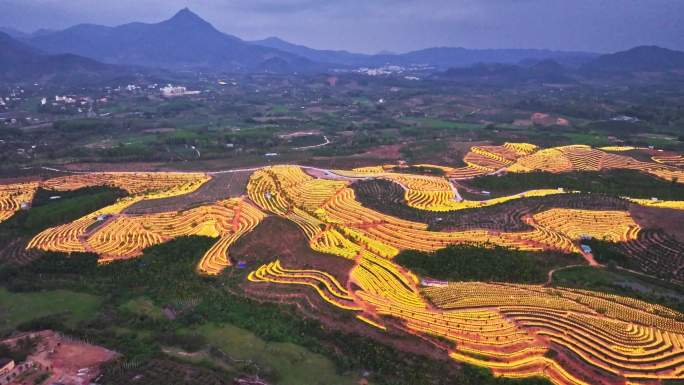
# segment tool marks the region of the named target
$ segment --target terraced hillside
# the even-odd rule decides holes
[[[644,227],[633,216],[629,208],[649,203],[594,194],[553,190],[520,194],[482,202],[456,199],[458,192],[446,177],[394,172],[385,167],[311,175],[299,166],[279,165],[259,169],[251,173],[243,197],[221,197],[172,210],[165,204],[154,206],[166,198],[195,196],[212,177],[204,174],[106,173],[79,174],[42,181],[39,186],[61,192],[86,186],[114,186],[128,191],[129,196],[76,220],[40,232],[26,245],[28,250],[98,253],[102,263],[139,256],[144,248],[187,235],[204,235],[217,240],[196,265],[200,274],[217,275],[233,264],[231,249],[263,253],[257,266],[249,266],[249,285],[267,285],[277,299],[278,287],[303,289],[362,325],[369,325],[379,333],[402,333],[417,336],[447,353],[454,360],[489,368],[497,375],[512,377],[544,376],[556,384],[651,384],[666,380],[684,380],[684,315],[671,309],[622,296],[584,290],[498,282],[443,282],[422,278],[392,261],[401,250],[435,251],[449,245],[464,244],[491,250],[496,246],[525,251],[551,251],[582,254],[589,265],[598,263],[581,245],[590,239],[609,243],[638,261],[645,272],[657,274],[660,268],[676,271],[672,280],[680,279],[682,244],[662,232]],[[544,165],[558,164],[558,171],[583,167],[600,169],[616,162],[615,157],[582,158],[583,146],[544,152],[528,144],[474,147],[469,167],[492,170],[501,166],[524,172],[539,157]],[[264,239],[262,248],[253,238],[246,246],[238,240],[264,222],[281,229],[269,217],[285,220],[297,227],[312,251],[299,261],[288,245],[271,245],[272,239]],[[319,262],[321,254],[338,258],[345,263]],[[142,210],[128,210],[138,203]],[[455,171],[445,168],[446,176]]]

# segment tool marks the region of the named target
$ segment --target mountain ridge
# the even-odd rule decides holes
[[[655,71],[658,72],[664,72],[679,69],[684,70],[684,52],[652,45],[647,46],[638,46],[631,49],[610,54],[604,55],[586,64],[583,68],[586,72],[601,73],[611,72],[616,73],[643,72]]]
[[[253,41],[247,41],[219,30],[188,8],[183,8],[168,19],[154,23],[133,22],[113,27],[90,24],[79,24],[60,31],[39,30],[31,34],[23,34],[21,40],[48,54],[72,54],[111,64],[140,66],[176,70],[207,70],[218,71],[292,73],[303,72],[325,72],[335,69],[349,70],[353,68],[392,65],[408,67],[421,66],[437,71],[445,71],[455,68],[467,68],[481,64],[499,64],[520,66],[526,68],[536,63],[552,61],[568,71],[589,75],[598,75],[612,73],[620,75],[641,71],[669,71],[684,67],[684,53],[655,46],[643,46],[624,51],[603,55],[589,52],[540,49],[472,49],[461,47],[434,47],[398,54],[367,54],[338,50],[315,49],[274,37]],[[502,66],[468,70],[472,73],[506,72]],[[561,69],[548,67],[543,72],[547,75],[560,74]],[[539,74],[524,70],[536,79]]]
[[[100,63],[92,59],[70,54],[49,55],[14,38],[4,32],[0,32],[0,77],[0,81],[9,81],[18,82],[27,81],[68,80],[77,83],[87,82],[94,79],[99,79],[105,76],[119,76],[126,72],[120,68]]]
[[[106,63],[155,67],[177,70],[192,69],[212,69],[238,71],[254,69],[274,58],[279,58],[287,64],[288,73],[301,69],[316,68],[315,64],[308,60],[289,53],[249,44],[234,36],[223,33],[191,11],[185,8],[166,20],[156,23],[133,22],[114,27],[110,27],[91,24],[80,24],[55,33],[34,37],[28,40],[34,46],[48,53],[71,53],[92,58]]]
[[[265,39],[252,41],[251,44],[263,45],[300,55],[311,60],[359,66],[380,66],[388,64],[405,66],[409,65],[428,64],[443,69],[455,67],[466,67],[481,63],[517,64],[524,60],[543,60],[552,59],[569,66],[578,66],[600,55],[588,52],[570,51],[560,51],[544,49],[469,49],[461,47],[451,47],[445,46],[433,47],[397,54],[377,54],[373,55],[354,53],[342,50],[320,50],[289,42],[277,37],[270,37]]]

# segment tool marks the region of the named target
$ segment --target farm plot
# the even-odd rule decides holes
[[[236,198],[244,195],[247,182],[251,172],[247,171],[236,172],[217,174],[212,174],[211,179],[196,190],[190,193],[182,195],[161,199],[141,201],[126,209],[124,213],[135,214],[146,214],[160,212],[186,210],[190,208],[208,204],[230,198]]]
[[[117,259],[124,259],[139,256],[145,248],[182,236],[201,235],[219,239],[215,245],[209,249],[199,263],[198,268],[202,273],[217,274],[224,268],[230,265],[227,250],[231,243],[241,235],[253,229],[263,217],[259,210],[240,199],[232,199],[184,211],[153,214],[131,215],[111,213],[109,218],[102,219],[103,214],[97,212],[70,224],[50,229],[38,235],[30,242],[28,247],[49,251],[60,251],[65,252],[86,251],[98,253],[101,262],[107,262]]]
[[[72,222],[45,230],[34,237],[27,245],[27,249],[34,248],[47,251],[74,252],[85,252],[89,250],[82,240],[88,236],[103,223],[114,216],[119,215],[126,208],[138,202],[148,199],[160,199],[189,193],[196,190],[208,179],[202,174],[175,174],[171,177],[165,173],[157,176],[153,173],[144,174],[132,173],[117,173],[115,181],[118,187],[132,191],[138,191],[138,194],[123,198],[111,205],[96,211]],[[53,178],[45,182],[46,186],[59,190],[77,189],[104,181],[111,181],[112,175],[98,176],[94,174],[83,174],[74,176],[60,177],[56,182]],[[147,175],[147,188],[143,190],[141,184],[140,175]],[[125,175],[133,176],[133,182],[125,182]]]
[[[38,188],[38,182],[30,182],[28,183],[21,183],[5,185],[0,185],[0,223],[10,218],[16,212],[20,210],[23,204],[30,205],[34,195]]]
[[[683,183],[684,171],[666,161],[657,163],[644,162],[624,155],[609,153],[583,145],[567,146],[545,149],[517,159],[515,163],[506,168],[507,172],[521,172],[544,171],[557,173],[575,171],[596,171],[614,169],[629,169],[641,171],[669,181],[673,180]],[[677,162],[675,158],[674,165]]]
[[[455,168],[440,166],[430,166],[443,170],[447,178],[455,180],[461,180],[503,172],[523,173],[540,171],[558,173],[577,171],[597,171],[615,169],[629,169],[644,172],[668,181],[674,180],[684,184],[684,171],[682,167],[682,155],[665,155],[652,157],[653,162],[644,162],[616,152],[627,151],[627,148],[611,147],[596,149],[586,145],[573,145],[542,149],[527,143],[506,143],[500,146],[473,146],[464,157],[465,167]],[[355,169],[351,172],[335,171],[342,175],[359,178],[382,176],[400,167],[395,165],[380,166]]]
[[[263,209],[292,220],[300,226],[309,239],[312,248],[355,261],[347,284],[320,270],[286,268],[277,260],[263,265],[249,274],[250,281],[310,287],[324,300],[343,310],[355,312],[359,320],[380,329],[397,328],[422,336],[437,336],[456,343],[445,347],[454,359],[491,368],[496,374],[513,377],[543,375],[558,384],[589,384],[646,383],[655,380],[683,378],[684,316],[669,309],[622,297],[571,289],[549,289],[541,286],[479,283],[456,284],[421,290],[419,278],[390,261],[399,249],[431,250],[458,242],[490,243],[531,250],[547,249],[576,250],[576,242],[585,235],[624,243],[637,240],[641,230],[626,210],[592,210],[568,208],[551,208],[519,216],[532,230],[513,232],[493,232],[482,230],[443,232],[428,231],[427,224],[400,219],[362,206],[355,198],[354,191],[343,182],[317,180],[289,167],[273,167],[254,174],[248,186],[248,194]],[[615,200],[615,205],[625,207],[625,201]],[[424,299],[427,295],[438,309]]]
[[[501,231],[518,231],[531,228],[521,219],[526,215],[554,208],[560,208],[594,210],[626,210],[630,207],[627,201],[598,194],[586,194],[578,193],[566,194],[518,195],[511,199],[501,199],[494,203],[462,209],[458,211],[438,212],[416,209],[407,205],[404,199],[404,192],[400,185],[382,179],[357,181],[351,185],[356,198],[364,206],[382,213],[410,221],[426,223],[433,230],[464,230],[477,228]]]
[[[103,261],[138,256],[143,248],[185,235],[204,235],[218,239],[197,265],[199,273],[218,274],[231,262],[226,252],[243,235],[251,231],[268,213],[295,224],[313,251],[338,257],[349,267],[343,273],[324,270],[331,265],[315,264],[315,258],[306,259],[311,266],[292,263],[292,257],[270,256],[248,274],[251,285],[302,287],[339,310],[380,331],[402,332],[416,335],[448,353],[453,359],[489,368],[497,375],[511,377],[544,376],[556,384],[651,384],[659,381],[684,379],[684,315],[667,308],[620,296],[575,289],[489,282],[426,282],[392,260],[403,249],[433,251],[454,244],[467,244],[490,248],[495,245],[518,250],[578,252],[581,240],[591,237],[628,247],[656,240],[664,248],[672,246],[667,240],[659,239],[640,226],[629,213],[630,201],[594,194],[548,194],[512,198],[489,206],[436,211],[425,208],[448,203],[443,196],[429,201],[418,195],[408,205],[405,191],[446,191],[450,185],[445,178],[391,172],[384,168],[353,171],[347,175],[371,179],[360,181],[320,179],[307,174],[299,166],[272,166],[259,169],[250,176],[245,197],[223,200],[185,210],[135,214],[123,211],[142,200],[184,195],[197,190],[208,178],[202,174],[165,183],[168,175],[159,176],[159,189],[142,191],[135,177],[132,182],[117,181],[119,187],[127,186],[138,193],[71,223],[46,230],[33,238],[28,247],[45,250],[98,252]],[[533,145],[509,144],[497,147],[482,146],[473,152],[488,159],[489,166],[516,167],[520,160],[545,151],[559,167],[601,168],[615,159],[583,157],[584,147],[536,151]],[[65,179],[53,186],[73,186],[110,180],[111,176],[77,176],[75,182]]]
[[[665,155],[653,156],[651,159],[655,162],[663,164],[677,167],[681,168],[684,167],[684,158],[681,154],[673,155]]]
[[[77,174],[49,179],[41,183],[41,187],[49,190],[62,191],[69,191],[85,187],[100,186],[116,187],[124,190],[133,195],[145,193],[149,194],[163,192],[168,193],[175,190],[183,190],[184,194],[195,190],[210,179],[208,175],[201,173],[148,172],[111,172],[109,173],[93,173]]]
[[[45,185],[55,189],[77,188],[86,185],[115,185],[137,194],[122,199],[114,204],[92,213],[70,223],[48,229],[35,236],[28,244],[27,249],[66,252],[94,252],[101,256],[100,262],[107,262],[117,259],[139,256],[144,248],[182,236],[193,235],[203,235],[219,239],[199,262],[198,271],[207,274],[217,274],[230,264],[227,249],[238,237],[254,228],[263,217],[262,213],[253,206],[239,198],[225,200],[183,211],[172,211],[153,214],[125,214],[124,210],[140,202],[169,199],[193,193],[209,180],[208,176],[200,174],[160,173],[117,173],[104,175],[90,174],[62,177],[57,180],[48,180]]]

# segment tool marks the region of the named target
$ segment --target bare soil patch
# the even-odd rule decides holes
[[[391,145],[378,146],[370,150],[369,150],[362,154],[365,155],[385,159],[400,159],[402,156],[400,151],[404,144],[393,144]]]
[[[279,259],[284,267],[296,269],[313,269],[325,271],[331,274],[343,284],[347,282],[353,262],[343,258],[315,251],[310,248],[308,240],[300,228],[295,224],[285,219],[272,216],[265,219],[250,233],[240,238],[230,249],[229,253],[233,260],[255,265],[266,263]]]
[[[51,372],[51,376],[44,382],[48,384],[57,383],[68,385],[76,385],[87,384],[100,374],[100,368],[102,364],[111,360],[118,354],[102,347],[67,338],[50,330],[29,334],[33,336],[40,336],[41,340],[37,350],[29,356],[28,360],[36,363]]]
[[[179,211],[205,204],[210,204],[217,201],[244,195],[246,190],[247,183],[252,172],[250,171],[239,171],[212,175],[212,179],[195,191],[185,195],[153,200],[148,200],[136,203],[124,211],[127,214],[144,214],[173,211]]]
[[[641,227],[651,229],[659,229],[672,236],[680,242],[684,242],[684,210],[639,206],[641,205],[632,205],[630,208],[630,214]]]

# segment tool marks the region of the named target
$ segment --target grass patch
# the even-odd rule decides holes
[[[146,316],[153,320],[160,320],[164,318],[164,315],[161,308],[157,307],[150,299],[143,297],[139,297],[130,300],[121,305],[120,309],[124,310],[136,315]]]
[[[203,335],[214,346],[218,348],[235,360],[252,360],[271,380],[283,385],[352,384],[356,378],[338,375],[335,364],[324,356],[312,352],[298,345],[290,343],[267,342],[247,330],[227,324],[205,324],[192,331]]]
[[[274,105],[271,109],[270,113],[271,112],[273,114],[278,114],[283,115],[281,114],[286,114],[289,112],[289,108],[287,106],[283,105]]]
[[[475,130],[480,129],[484,126],[480,124],[461,122],[456,122],[438,119],[424,119],[419,121],[419,126],[427,128],[441,130]]]
[[[10,330],[16,328],[19,324],[48,316],[63,315],[65,324],[73,327],[79,322],[93,317],[99,307],[101,300],[98,296],[66,290],[60,290],[24,293],[13,293],[0,286],[0,330]]]

